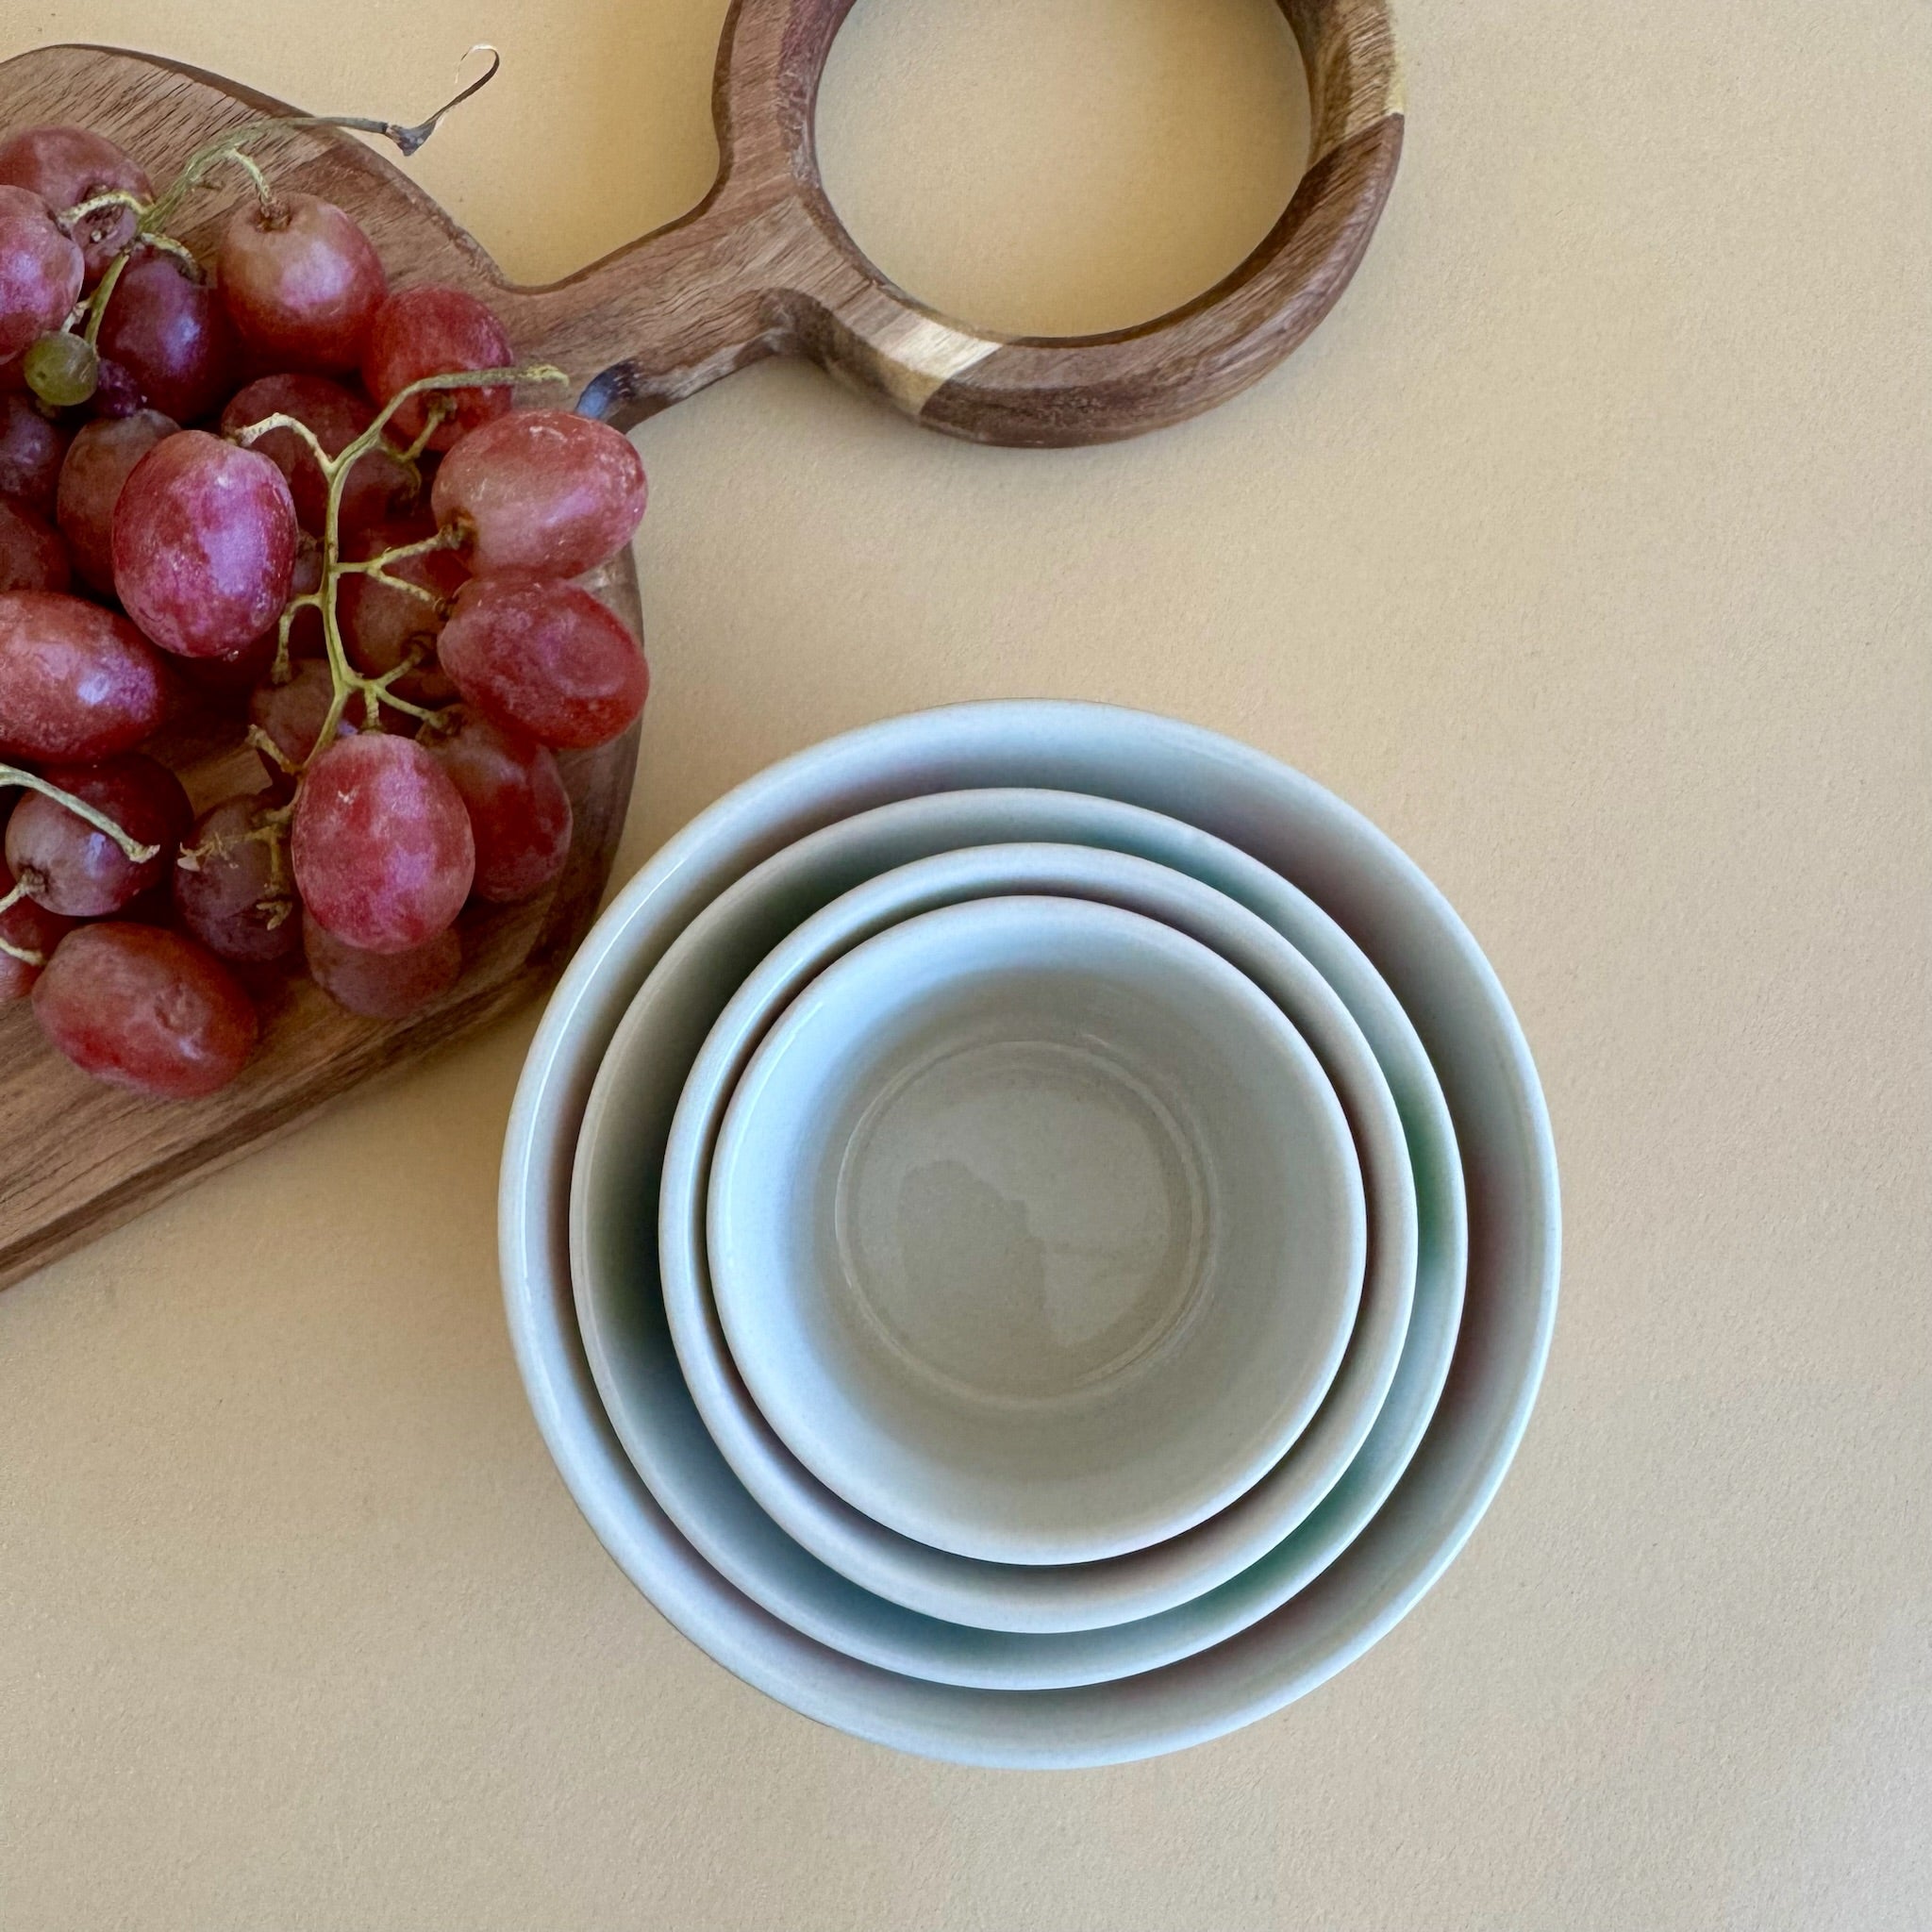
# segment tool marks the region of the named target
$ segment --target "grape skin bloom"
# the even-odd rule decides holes
[[[145,635],[166,649],[186,657],[222,657],[243,648],[277,620],[290,594],[299,529],[286,477],[268,458],[197,430],[186,430],[155,445],[127,476],[114,509],[112,542],[116,589],[128,613]]]
[[[453,924],[472,888],[475,859],[474,837],[461,795],[440,765],[415,741],[375,731],[340,741],[323,751],[304,776],[297,797],[291,849],[296,886],[309,912],[333,935],[364,951],[400,954],[424,945]]]
[[[253,1004],[226,968],[200,944],[170,931],[126,921],[78,926],[63,938],[32,991],[34,1013],[48,1040],[82,1071],[111,1084],[169,1099],[198,1098],[219,1091],[238,1075],[256,1046],[259,1023]]]

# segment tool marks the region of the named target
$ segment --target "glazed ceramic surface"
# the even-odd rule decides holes
[[[1257,1719],[1314,1687],[1373,1642],[1415,1603],[1465,1541],[1491,1498],[1526,1424],[1554,1322],[1559,1223],[1554,1151],[1536,1072],[1505,995],[1469,933],[1424,874],[1364,819],[1305,776],[1238,742],[1176,722],[1102,707],[1030,702],[962,707],[873,725],[785,761],[703,813],[621,894],[571,966],[533,1044],[507,1141],[501,1232],[510,1329],[536,1415],[575,1496],[616,1559],[677,1625],[740,1675],[810,1715],[899,1748],[973,1763],[1059,1766],[1115,1761],[1183,1747]],[[1341,1554],[1286,1602],[1233,1639],[1130,1682],[1050,1692],[1010,1692],[933,1685],[853,1660],[785,1625],[731,1586],[675,1531],[628,1461],[598,1400],[576,1326],[569,1274],[569,1180],[585,1104],[602,1057],[630,999],[679,932],[735,879],[785,845],[852,812],[933,791],[1016,785],[1091,792],[1181,816],[1290,876],[1351,934],[1407,1010],[1440,1077],[1461,1153],[1470,1213],[1469,1287],[1444,1395],[1418,1454]]]
[[[708,1229],[714,1291],[730,1348],[754,1399],[799,1459],[857,1508],[929,1545],[992,1561],[1070,1563],[1112,1557],[1186,1530],[1254,1485],[1301,1431],[1335,1378],[1359,1302],[1367,1236],[1361,1177],[1345,1117],[1320,1063],[1277,1005],[1207,946],[1152,919],[1091,901],[1027,894],[948,907],[910,919],[861,943],[802,991],[754,1057],[731,1099],[713,1164]]]

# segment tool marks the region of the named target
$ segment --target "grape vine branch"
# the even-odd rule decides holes
[[[358,115],[296,115],[260,119],[225,131],[192,152],[173,182],[150,201],[125,190],[105,191],[58,212],[57,221],[70,232],[90,217],[125,208],[136,216],[133,237],[108,265],[92,292],[78,303],[60,329],[39,338],[27,352],[22,370],[34,391],[54,408],[68,408],[86,402],[95,391],[101,375],[97,345],[104,314],[128,261],[144,246],[175,255],[197,276],[201,267],[191,251],[165,230],[185,201],[218,166],[240,166],[250,178],[266,224],[275,227],[286,222],[286,210],[262,167],[246,150],[249,145],[272,134],[307,127],[328,127],[373,134],[391,141],[406,158],[416,153],[451,111],[474,96],[499,70],[502,57],[494,47],[478,42],[458,63],[458,75],[476,53],[488,56],[486,69],[422,122],[409,125]]]
[[[393,574],[391,566],[460,541],[446,531],[358,560],[341,557],[340,521],[345,481],[358,460],[380,449],[415,475],[417,461],[453,408],[449,391],[570,380],[563,371],[547,364],[426,375],[399,390],[360,434],[331,457],[308,425],[279,411],[230,432],[229,440],[246,447],[272,430],[287,429],[307,444],[327,489],[320,585],[289,600],[281,615],[273,678],[282,684],[291,675],[291,635],[294,622],[306,608],[319,613],[332,685],[331,705],[308,758],[295,765],[259,727],[251,726],[249,741],[293,778],[336,738],[350,703],[361,699],[363,729],[381,730],[383,708],[426,722],[438,714],[399,695],[394,687],[420,665],[416,654],[374,677],[357,671],[345,645],[336,602],[341,578],[354,574],[429,603],[446,616],[445,602],[426,587]],[[478,52],[489,57],[486,68],[425,120],[411,125],[356,115],[299,115],[261,119],[229,130],[193,151],[172,184],[150,201],[120,189],[102,192],[59,212],[58,222],[70,230],[93,215],[125,208],[137,215],[133,240],[112,258],[93,290],[58,331],[34,343],[25,374],[44,401],[60,408],[77,405],[92,394],[98,381],[98,338],[107,308],[128,263],[142,247],[161,248],[200,270],[192,253],[164,230],[188,198],[218,166],[232,164],[247,173],[266,223],[286,221],[286,212],[266,173],[245,149],[271,134],[309,126],[368,132],[390,140],[406,158],[419,151],[446,115],[488,84],[502,64],[497,49],[479,42],[458,64],[458,74]],[[107,813],[35,774],[0,762],[0,789],[22,786],[46,795],[112,840],[133,863],[153,858],[158,848],[139,844]],[[251,834],[268,843],[275,884],[284,881],[290,805],[264,811]],[[406,449],[388,440],[388,425],[406,402],[431,394],[425,428]],[[0,938],[0,950],[35,966],[45,961]],[[21,900],[25,888],[17,883],[0,898],[0,913]],[[180,860],[192,870],[210,854],[187,847]],[[261,909],[286,913],[286,901]]]

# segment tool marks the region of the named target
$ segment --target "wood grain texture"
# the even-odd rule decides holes
[[[3,1287],[304,1119],[365,1080],[399,1068],[500,1016],[548,984],[594,918],[628,804],[639,740],[635,728],[612,745],[559,758],[576,818],[567,870],[549,892],[519,908],[469,909],[462,920],[466,973],[448,996],[405,1023],[376,1024],[345,1013],[305,978],[269,978],[262,983],[263,1045],[239,1081],[200,1103],[160,1103],[90,1081],[44,1043],[25,1002],[0,1007],[0,1280]],[[193,146],[226,125],[282,108],[280,104],[192,73],[109,52],[59,47],[0,65],[0,128],[73,119],[112,134],[164,180]],[[491,295],[498,279],[479,250],[396,170],[354,141],[309,137],[277,164],[280,178],[347,206],[371,233],[398,283],[443,278]],[[199,747],[192,723],[164,749],[179,762],[196,809],[259,782],[252,754]],[[641,626],[635,573],[627,551],[587,581],[635,629]],[[202,243],[230,204],[215,192],[195,205],[203,219],[184,235]],[[541,336],[520,336],[518,350],[536,357],[549,348]]]
[[[614,421],[633,423],[764,354],[801,354],[929,427],[970,440],[1034,447],[1117,441],[1186,419],[1226,399],[1277,365],[1328,312],[1359,264],[1394,179],[1405,121],[1390,15],[1380,0],[1282,0],[1308,70],[1313,134],[1309,165],[1287,211],[1248,259],[1214,288],[1174,312],[1133,328],[1077,338],[999,337],[966,327],[921,304],[884,276],[849,238],[822,188],[812,135],[816,95],[830,47],[853,0],[734,0],[713,85],[722,169],[712,191],[691,214],[533,299],[579,307],[588,296],[612,350],[596,387]]]

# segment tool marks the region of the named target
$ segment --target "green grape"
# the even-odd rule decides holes
[[[79,405],[93,395],[98,383],[99,362],[95,348],[81,337],[66,332],[51,332],[39,337],[26,351],[22,368],[28,386],[40,399],[54,408]]]

